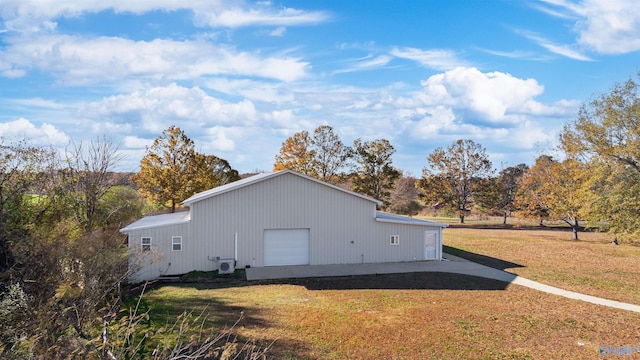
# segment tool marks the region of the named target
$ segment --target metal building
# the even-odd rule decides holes
[[[317,265],[442,260],[442,229],[447,225],[378,211],[379,201],[289,170],[277,172],[260,174],[197,194],[184,201],[190,211],[145,217],[123,228],[121,232],[127,234],[131,253],[131,266],[141,268],[129,279],[134,282],[187,273],[194,270],[229,272],[235,268],[292,265]]]

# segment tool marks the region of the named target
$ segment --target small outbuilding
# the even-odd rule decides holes
[[[184,274],[193,270],[231,272],[236,268],[273,266],[350,264],[442,260],[442,230],[445,224],[377,211],[380,201],[290,170],[259,174],[194,195],[183,202],[189,211],[144,217],[120,230],[127,235],[131,256],[130,267],[138,269],[130,278],[131,282],[155,279],[159,277]]]

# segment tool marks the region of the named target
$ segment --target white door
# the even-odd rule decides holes
[[[425,231],[424,254],[425,260],[430,260],[437,259],[438,253],[437,249],[438,247],[438,231],[430,230]]]
[[[304,265],[309,265],[309,249],[310,229],[278,229],[276,230],[264,230],[264,266]]]

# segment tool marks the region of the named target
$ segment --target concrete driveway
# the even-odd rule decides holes
[[[424,261],[397,263],[355,264],[327,265],[281,266],[254,268],[246,268],[246,274],[247,280],[258,280],[321,277],[330,277],[364,275],[422,272],[439,272],[452,273],[475,276],[503,281],[512,284],[523,286],[552,294],[605,306],[636,312],[640,313],[640,306],[568,291],[523,278],[511,273],[486,266],[451,255],[443,254],[444,261]]]

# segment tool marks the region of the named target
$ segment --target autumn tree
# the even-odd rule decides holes
[[[535,165],[524,173],[519,182],[520,193],[518,198],[519,212],[523,217],[536,218],[540,219],[544,216],[551,220],[558,220],[566,223],[572,228],[574,241],[579,239],[578,232],[580,228],[580,218],[582,214],[583,202],[582,190],[586,174],[584,164],[573,159],[567,159],[561,162],[555,160],[549,156],[543,155],[537,159]]]
[[[226,161],[211,155],[206,155],[195,152],[194,143],[179,127],[171,126],[160,135],[147,150],[146,154],[142,159],[140,165],[140,171],[131,179],[144,194],[157,204],[164,205],[169,204],[171,211],[175,212],[177,203],[197,193],[219,185],[240,179],[237,171],[233,170]]]
[[[188,185],[190,192],[195,193],[223,185],[241,179],[237,170],[233,169],[227,161],[214,155],[208,155],[199,153],[195,153],[193,160],[193,164],[190,170],[190,176],[191,180]]]
[[[497,177],[490,177],[485,179],[481,179],[477,184],[477,191],[475,197],[475,201],[485,209],[501,213],[503,217],[503,224],[506,225],[508,216],[515,211],[515,204],[518,191],[518,184],[519,180],[528,169],[527,164],[520,164],[516,166],[511,166],[501,170]]]
[[[484,148],[471,140],[461,140],[455,141],[448,149],[436,148],[427,158],[430,167],[424,167],[422,176],[417,185],[422,191],[421,197],[427,202],[434,204],[438,203],[446,208],[457,211],[461,223],[464,223],[465,215],[471,210],[475,188],[474,184],[490,175],[492,171],[492,165]]]
[[[341,176],[349,158],[349,148],[343,144],[338,135],[334,133],[333,128],[327,125],[322,125],[314,130],[312,138],[306,130],[295,134],[283,142],[280,152],[276,157],[274,167],[274,171],[289,169],[311,176],[323,181],[334,184],[341,181]]]
[[[312,149],[312,139],[307,131],[303,131],[294,134],[293,136],[286,139],[282,144],[280,152],[276,157],[276,161],[274,165],[274,171],[278,171],[288,169],[314,177],[318,177],[313,165],[315,154],[315,150]]]
[[[352,153],[355,173],[352,179],[353,187],[353,191],[361,193],[383,201],[385,209],[389,204],[390,190],[394,188],[395,182],[400,176],[400,172],[392,166],[392,156],[395,150],[388,140],[384,139],[363,142],[361,139],[356,139],[353,144]]]
[[[636,81],[632,77],[623,83],[615,84],[609,92],[601,94],[582,106],[576,119],[565,126],[561,138],[562,147],[569,157],[576,158],[587,164],[589,177],[585,191],[585,211],[592,219],[607,222],[612,232],[624,238],[633,238],[640,234],[640,170],[640,72]]]

